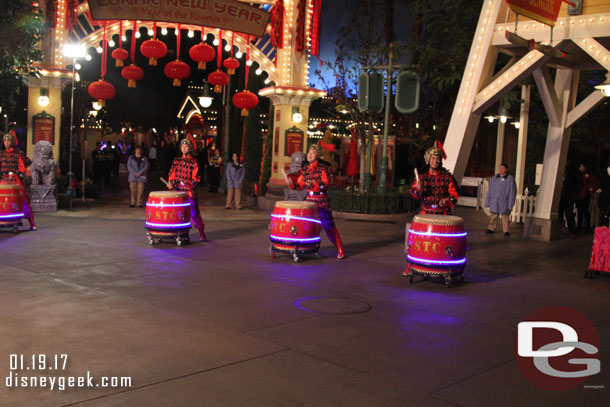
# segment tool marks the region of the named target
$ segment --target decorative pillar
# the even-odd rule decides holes
[[[28,87],[28,104],[26,154],[31,157],[34,145],[37,141],[46,140],[53,144],[53,154],[56,161],[59,162],[60,133],[62,101],[61,96],[63,86],[69,79],[66,72],[60,70],[54,71],[47,71],[45,70],[41,79],[30,77]],[[41,95],[41,89],[48,90],[48,105],[42,106],[38,103]]]
[[[327,92],[309,88],[303,88],[271,87],[260,90],[259,94],[270,98],[273,106],[273,128],[269,130],[273,138],[272,153],[271,176],[269,180],[268,189],[271,194],[280,195],[282,189],[286,187],[287,183],[282,173],[283,168],[287,173],[290,163],[290,156],[293,152],[300,151],[306,152],[308,137],[309,106],[314,99],[325,96]]]

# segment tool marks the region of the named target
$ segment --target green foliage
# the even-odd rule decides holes
[[[270,178],[271,174],[271,167],[273,150],[273,141],[274,117],[272,113],[269,116],[268,132],[265,140],[264,155],[263,160],[262,171],[260,176],[259,195],[263,196],[266,192],[266,186]]]
[[[259,105],[254,109],[250,110],[249,114],[246,119],[245,152],[244,151],[245,159],[245,176],[248,181],[255,183],[257,182],[260,176],[261,168],[262,145],[260,115],[261,109]]]
[[[16,97],[26,88],[28,75],[37,73],[36,69],[31,65],[35,62],[40,61],[42,57],[38,44],[44,33],[44,20],[40,9],[33,6],[31,1],[25,0],[2,0],[0,4],[1,11],[0,16],[0,106],[7,110],[14,109]]]

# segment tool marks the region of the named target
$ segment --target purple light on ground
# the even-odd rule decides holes
[[[316,219],[300,217],[288,215],[285,215],[271,214],[271,217],[282,218],[293,219],[307,221],[316,223],[321,224],[321,221]]]
[[[148,226],[158,228],[169,228],[173,229],[189,227],[191,226],[190,221],[189,223],[173,224],[162,224],[146,222],[146,226]]]
[[[407,254],[407,259],[419,263],[437,265],[457,265],[466,263],[467,259],[465,258],[458,260],[451,260],[443,261],[435,260],[423,259],[417,258]]]
[[[190,204],[189,203],[171,204],[157,204],[147,203],[146,206],[157,207],[183,207],[190,206]]]
[[[317,242],[321,240],[321,238],[320,237],[312,238],[295,238],[281,237],[273,235],[270,235],[270,238],[275,239],[282,241],[301,242]]]
[[[24,217],[24,213],[19,213],[21,214],[6,215],[2,215],[1,214],[0,219],[5,219],[20,218]]]
[[[462,237],[467,236],[467,232],[460,233],[454,234],[448,234],[429,232],[422,232],[416,231],[409,229],[409,233],[412,233],[418,235],[427,236],[448,237]]]

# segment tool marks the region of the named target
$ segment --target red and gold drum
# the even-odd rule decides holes
[[[444,277],[449,285],[458,274],[461,281],[463,270],[466,262],[467,234],[464,229],[463,219],[457,216],[445,215],[429,215],[416,215],[413,220],[408,233],[408,249],[406,258],[409,265],[408,270],[412,280],[414,274]]]
[[[315,203],[303,201],[278,201],[275,205],[274,209],[271,215],[270,228],[270,240],[271,244],[270,253],[273,258],[275,252],[289,253],[293,255],[295,261],[299,261],[299,254],[318,253],[320,245],[320,237],[321,223],[319,219],[317,207]]]
[[[185,192],[163,191],[152,191],[149,195],[146,205],[145,223],[145,227],[148,231],[149,243],[153,244],[155,239],[175,239],[178,245],[189,241],[188,234],[191,227],[190,218],[190,206],[188,196]]]
[[[19,185],[15,184],[0,184],[0,226],[14,227],[14,232],[21,222],[21,220],[24,216],[24,199]]]

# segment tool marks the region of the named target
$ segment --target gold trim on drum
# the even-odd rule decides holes
[[[423,215],[415,215],[412,222],[417,222],[422,224],[444,226],[455,226],[462,225],[465,223],[461,217],[450,215],[431,215],[427,214]]]
[[[171,191],[151,191],[149,195],[150,197],[165,198],[186,198],[188,197],[187,193],[183,192]]]
[[[318,208],[316,204],[312,202],[300,201],[276,201],[275,206],[279,208],[292,209],[313,209]]]
[[[20,189],[20,186],[17,184],[0,184],[0,189]]]

